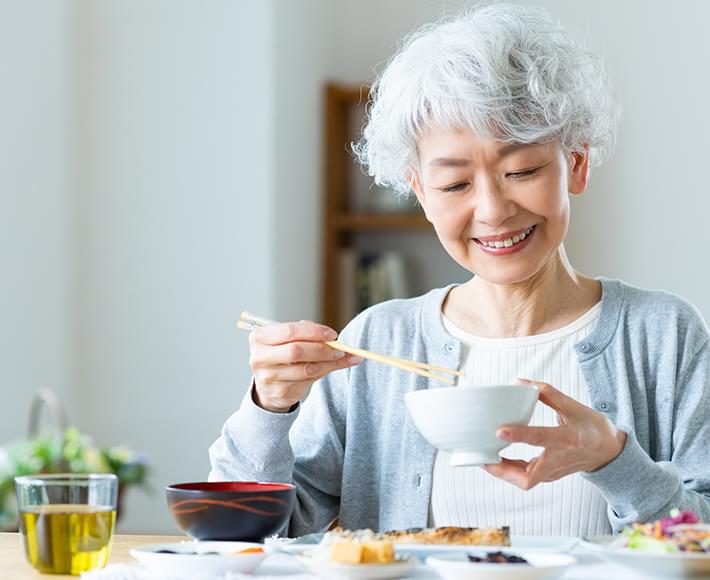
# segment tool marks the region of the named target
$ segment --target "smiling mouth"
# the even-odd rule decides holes
[[[512,247],[520,243],[524,240],[535,230],[536,226],[529,227],[522,232],[510,238],[492,241],[484,241],[477,238],[473,238],[477,244],[490,248],[496,249]]]

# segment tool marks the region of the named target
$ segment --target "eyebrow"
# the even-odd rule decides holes
[[[432,160],[427,164],[428,166],[451,167],[464,167],[469,165],[470,161],[464,158],[444,157],[439,157]],[[496,152],[499,157],[503,157],[518,150],[525,148],[538,146],[542,144],[537,142],[525,143],[511,142],[500,147]]]
[[[454,167],[461,167],[466,166],[470,163],[468,159],[460,158],[440,157],[432,160],[426,165],[431,166]]]

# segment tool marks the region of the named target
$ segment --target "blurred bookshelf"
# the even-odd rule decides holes
[[[324,185],[322,291],[322,322],[339,330],[357,313],[372,304],[392,298],[408,297],[418,292],[411,281],[411,263],[401,248],[409,244],[401,239],[393,243],[391,233],[402,235],[418,234],[434,238],[433,230],[420,208],[411,201],[398,201],[394,193],[373,186],[371,178],[364,175],[352,152],[351,144],[358,140],[364,119],[368,95],[368,87],[326,84],[324,100]]]

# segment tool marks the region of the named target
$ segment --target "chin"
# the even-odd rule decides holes
[[[517,268],[515,269],[501,269],[497,271],[493,271],[482,269],[477,271],[471,270],[475,276],[489,283],[504,286],[508,286],[523,283],[534,278],[540,271],[536,269],[527,268],[521,269]]]

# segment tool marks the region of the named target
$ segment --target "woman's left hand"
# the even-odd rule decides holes
[[[519,382],[536,385],[539,390],[539,400],[557,412],[559,425],[555,427],[503,426],[496,431],[499,438],[512,442],[522,442],[545,448],[543,453],[529,461],[502,459],[501,463],[483,466],[489,473],[527,491],[541,482],[554,481],[575,472],[596,470],[609,463],[621,453],[626,441],[626,433],[617,428],[607,417],[567,396],[548,384],[523,379]]]

